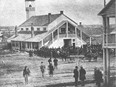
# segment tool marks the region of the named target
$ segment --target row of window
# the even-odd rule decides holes
[[[37,31],[40,31],[40,28],[37,28]],[[46,31],[46,28],[43,28],[43,31]],[[28,29],[30,28],[26,28],[26,31],[30,30]],[[22,32],[24,29],[25,28],[21,28]]]

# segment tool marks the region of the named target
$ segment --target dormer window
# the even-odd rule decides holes
[[[23,30],[23,28],[20,29]]]
[[[26,28],[26,32],[27,31],[30,29]]]
[[[43,28],[44,31],[46,31],[46,28]]]

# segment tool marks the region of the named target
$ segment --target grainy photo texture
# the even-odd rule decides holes
[[[0,87],[116,87],[116,0],[0,0]]]

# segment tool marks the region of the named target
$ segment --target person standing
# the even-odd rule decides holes
[[[44,66],[43,62],[41,62],[40,71],[41,69],[42,76],[44,79],[45,68],[45,64]]]
[[[103,80],[102,76],[103,76],[102,72],[98,69],[97,69],[94,74],[96,75],[94,75],[95,77],[95,81],[97,86],[100,87],[101,86],[101,82],[103,82]]]
[[[75,79],[75,86],[79,85],[78,84],[78,67],[76,65],[75,68],[73,72],[74,74],[73,78],[74,76]]]
[[[25,80],[25,84],[28,84],[28,76],[30,75],[30,71],[28,67],[26,65],[23,71],[23,76]]]
[[[97,74],[96,76],[97,71],[97,67],[95,67],[94,70],[94,80],[96,83]]]
[[[53,74],[54,68],[51,62],[48,67],[49,71],[50,78],[51,77],[53,77]]]
[[[81,85],[84,86],[84,80],[86,79],[85,74],[86,76],[86,71],[85,70],[81,65],[79,72],[80,77]]]
[[[49,64],[52,63],[52,59],[50,58],[48,61]]]
[[[57,68],[58,64],[58,59],[56,57],[54,60],[54,68],[57,69],[58,67]]]

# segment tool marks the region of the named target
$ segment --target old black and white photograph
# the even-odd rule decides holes
[[[0,87],[116,87],[116,0],[0,0]]]

